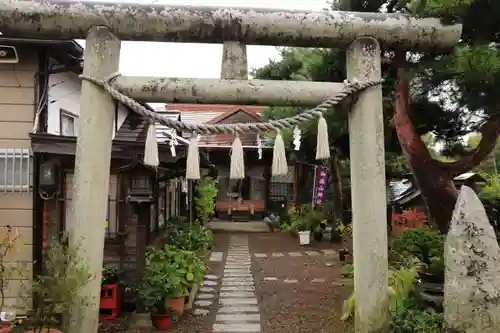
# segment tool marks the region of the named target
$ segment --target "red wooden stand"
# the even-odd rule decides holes
[[[100,320],[109,320],[116,319],[118,312],[119,305],[118,288],[118,284],[106,284],[101,286],[100,309]]]

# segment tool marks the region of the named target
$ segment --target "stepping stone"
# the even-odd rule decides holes
[[[232,291],[255,291],[255,287],[250,285],[246,286],[222,286],[220,289],[221,292]]]
[[[227,272],[227,271],[224,272],[224,276],[232,276],[236,277],[241,276],[252,276],[252,274],[250,270],[246,270],[248,271],[231,271]]]
[[[217,314],[216,317],[216,321],[218,322],[233,321],[244,322],[255,321],[260,322],[260,314]]]
[[[327,267],[331,267],[335,265],[335,263],[333,262],[326,262],[325,265]]]
[[[264,281],[275,281],[279,279],[276,277],[264,277]]]
[[[306,251],[305,253],[309,256],[316,256],[320,254],[321,253],[319,253],[315,251]]]
[[[261,331],[261,327],[260,323],[236,323],[232,324],[214,324],[213,327],[213,332],[217,332],[240,333],[260,333]]]
[[[222,285],[225,286],[252,286],[254,285],[254,281],[222,281]]]
[[[228,276],[230,277],[225,277],[224,276],[223,281],[253,281],[253,277],[251,276],[238,277],[234,277]]]
[[[237,273],[249,273],[251,272],[250,268],[242,268],[238,269],[230,268],[224,270],[224,274]]]
[[[233,313],[231,314],[238,313],[259,313],[259,310],[258,306],[252,305],[243,305],[241,306],[223,306],[219,308],[218,313]]]
[[[215,292],[216,289],[211,287],[202,287],[201,286],[200,291],[206,293],[210,293]]]
[[[213,299],[214,297],[214,295],[213,294],[201,293],[197,295],[197,299]]]
[[[298,280],[294,279],[286,279],[285,278],[284,283],[292,284],[294,283],[298,283]]]
[[[192,313],[193,315],[198,316],[203,316],[208,315],[210,311],[206,309],[194,309],[194,311]]]
[[[252,297],[250,298],[219,298],[219,304],[224,305],[257,305],[258,303],[256,298]]]
[[[302,253],[298,252],[291,252],[288,254],[292,257],[301,257],[302,255]]]
[[[282,253],[272,253],[272,257],[284,257],[284,254]]]
[[[337,253],[337,251],[332,249],[325,249],[321,251],[326,255],[336,255]]]
[[[229,278],[237,278],[241,280],[245,280],[253,278],[252,274],[248,273],[227,273],[229,274],[224,274],[224,278],[222,279]]]
[[[210,257],[209,260],[209,261],[216,262],[221,262],[223,259],[223,253],[221,252],[212,252]]]
[[[267,256],[267,254],[265,253],[254,253],[254,256],[257,258],[266,258]]]
[[[228,258],[226,261],[226,265],[230,264],[231,265],[251,265],[251,260],[249,259],[242,260],[240,259],[234,259]]]
[[[204,307],[208,307],[208,306],[212,305],[212,301],[206,300],[197,300],[199,301],[195,301],[194,304],[195,306]]]
[[[203,283],[204,286],[215,286],[218,284],[214,281],[210,280],[205,280]]]
[[[252,292],[238,292],[235,291],[231,292],[222,292],[218,295],[221,297],[232,298],[250,298],[255,297],[255,294]]]
[[[252,266],[249,264],[226,264],[225,267],[225,269],[248,269]]]
[[[216,280],[220,277],[213,275],[205,275],[205,276],[204,278],[208,280]]]
[[[312,283],[324,283],[325,281],[325,279],[321,278],[316,278],[312,280]]]

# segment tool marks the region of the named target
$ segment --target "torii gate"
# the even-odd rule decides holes
[[[244,50],[245,44],[310,47],[347,47],[347,79],[361,82],[381,80],[380,45],[406,47],[414,50],[452,48],[460,38],[462,25],[442,25],[438,19],[426,18],[417,19],[404,14],[293,11],[243,8],[212,8],[121,3],[76,2],[68,0],[43,1],[3,0],[0,4],[0,30],[4,36],[45,39],[86,39],[84,75],[103,79],[119,70],[120,40],[208,43],[234,42]],[[349,117],[352,193],[356,312],[356,331],[364,333],[385,331],[387,324],[387,243],[384,145],[382,103],[382,91],[380,85],[362,91]],[[105,220],[113,125],[113,100],[107,92],[90,82],[83,82],[81,96],[80,134],[77,143],[74,183],[73,240],[80,239],[85,250],[84,256],[96,278],[82,292],[94,298],[93,306],[86,310],[79,331],[83,333],[97,332],[99,282],[101,273],[104,241],[104,229],[101,222]],[[342,83],[299,82],[289,81],[227,80],[228,75],[221,80],[118,76],[111,85],[130,98],[144,102],[159,102],[315,106],[344,88]]]

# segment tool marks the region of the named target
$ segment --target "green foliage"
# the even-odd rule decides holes
[[[85,286],[94,278],[91,274],[85,260],[81,255],[81,245],[68,245],[67,238],[61,239],[54,239],[50,242],[43,255],[43,272],[36,277],[31,285],[31,292],[37,300],[34,319],[35,325],[38,329],[54,327],[54,325],[60,325],[63,331],[68,331],[70,327],[76,327],[82,318],[82,311],[91,304],[88,297],[80,295],[81,289]]]
[[[147,310],[156,313],[165,313],[165,300],[182,295],[181,282],[181,273],[178,271],[173,259],[173,253],[166,248],[154,248],[152,247],[147,249],[145,257],[145,265],[141,282],[138,287],[138,294]]]
[[[281,224],[281,230],[287,232],[291,232],[308,231],[306,230],[314,231],[325,219],[325,214],[317,210],[313,209],[311,205],[302,205],[300,206],[295,206],[290,208],[285,216],[280,220]]]
[[[201,221],[203,224],[207,222],[214,211],[215,207],[215,199],[217,195],[218,189],[218,179],[214,179],[210,177],[203,177],[198,183],[196,189],[197,194],[194,199],[194,201],[197,219]]]
[[[389,296],[389,307],[390,311],[395,311],[404,304],[404,300],[409,296],[412,287],[415,281],[416,281],[417,271],[415,267],[405,268],[396,269],[390,268],[388,274],[388,287],[387,291]],[[347,320],[354,316],[355,304],[356,301],[353,293],[349,299],[344,302],[341,320]]]
[[[120,273],[121,273],[117,268],[110,266],[105,266],[103,269],[101,283],[104,284],[121,283],[120,278]]]
[[[399,304],[401,305],[390,312],[391,316],[391,333],[441,333],[443,325],[443,314],[431,308],[425,308],[423,309],[419,307],[417,301],[412,297],[407,297]]]
[[[479,194],[479,198],[485,203],[497,203],[500,199],[500,175],[496,174],[481,174],[489,181],[481,190]]]
[[[440,276],[444,274],[444,250],[445,236],[440,231],[426,227],[424,228],[406,229],[401,235],[392,242],[389,254],[390,262],[397,266],[403,266],[413,265],[417,262],[422,264],[425,272],[431,274]]]
[[[195,252],[180,249],[172,245],[166,245],[164,249],[167,253],[167,257],[174,267],[174,268],[180,276],[180,293],[176,296],[187,296],[192,285],[202,283],[205,271],[205,266],[203,260],[198,257]]]
[[[4,310],[5,302],[5,291],[8,290],[12,279],[18,279],[24,276],[25,271],[22,264],[17,261],[8,261],[7,258],[13,258],[21,246],[23,246],[21,237],[16,229],[9,226],[0,227],[0,312]]]
[[[187,223],[180,227],[170,229],[168,234],[169,240],[168,244],[174,245],[181,249],[194,252],[202,256],[206,254],[211,246],[213,241],[213,234],[211,230],[204,226],[198,223]]]
[[[342,266],[340,275],[347,278],[352,278],[354,275],[354,265],[352,264],[346,264]]]

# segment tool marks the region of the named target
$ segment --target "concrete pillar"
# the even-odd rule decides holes
[[[90,306],[82,310],[78,315],[78,322],[72,331],[93,333],[98,331],[99,300],[101,279],[103,264],[103,255],[107,209],[108,191],[115,103],[108,93],[89,82],[83,80],[81,92],[80,127],[77,143],[73,191],[73,206],[70,233],[70,244],[80,244],[82,260],[88,266],[93,278],[82,290],[82,296],[89,297]],[[84,75],[93,76],[103,78],[119,70],[120,41],[104,26],[96,26],[89,31],[84,54]]]
[[[355,324],[357,333],[379,333],[388,331],[388,262],[387,255],[388,249],[386,211],[385,171],[382,96],[382,89],[380,85],[368,89],[359,94],[359,98],[349,115],[350,159],[353,223],[354,287],[356,302]],[[356,80],[360,82],[381,79],[381,67],[380,46],[376,39],[369,37],[363,37],[355,40],[347,50],[347,76],[349,80]]]

